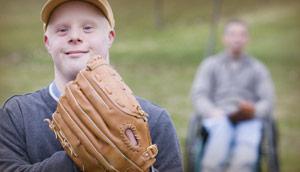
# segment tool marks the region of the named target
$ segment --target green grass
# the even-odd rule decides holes
[[[209,16],[211,12],[212,3],[208,0],[191,0],[187,1],[173,0],[164,0],[164,19],[165,23],[164,28],[157,30],[153,24],[153,1],[124,0],[111,2],[114,10],[117,23],[117,38],[111,50],[111,61],[124,78],[124,79],[136,94],[146,98],[164,107],[169,111],[174,123],[183,148],[190,114],[193,112],[189,96],[190,89],[197,66],[202,61],[207,45],[209,30]],[[300,165],[298,161],[300,157],[300,119],[299,110],[300,94],[299,90],[300,84],[300,48],[300,29],[300,2],[291,0],[285,1],[274,0],[256,1],[247,0],[243,1],[232,0],[224,2],[221,20],[221,25],[227,19],[233,16],[241,17],[250,22],[252,38],[248,50],[252,54],[260,59],[270,70],[276,87],[277,101],[276,116],[280,134],[280,154],[282,171],[293,172],[300,171]],[[0,12],[0,102],[2,103],[11,95],[34,91],[49,84],[53,78],[53,69],[51,59],[42,44],[42,38],[43,32],[39,17],[39,11],[42,4],[39,0],[15,1],[8,1],[0,0],[1,4],[5,7]],[[217,46],[217,50],[222,50],[220,41]],[[221,30],[220,28],[218,37],[220,38]]]

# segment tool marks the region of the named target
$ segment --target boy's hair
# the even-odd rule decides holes
[[[227,32],[229,27],[234,24],[242,25],[242,26],[246,28],[247,31],[248,29],[248,24],[243,20],[235,18],[229,20],[225,23],[223,33],[226,33]]]

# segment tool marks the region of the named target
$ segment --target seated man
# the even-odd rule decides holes
[[[262,119],[273,113],[274,93],[272,80],[266,67],[257,60],[244,52],[244,49],[248,41],[248,28],[245,22],[238,20],[231,20],[225,26],[223,37],[223,41],[225,48],[224,52],[205,59],[200,66],[195,78],[192,88],[192,99],[195,110],[203,119],[203,124],[209,134],[201,164],[203,172],[212,171],[217,172],[221,171],[238,172],[247,172],[254,171],[258,158],[258,152],[261,135],[262,125]]]

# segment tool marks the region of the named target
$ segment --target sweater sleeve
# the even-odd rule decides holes
[[[258,70],[256,77],[256,87],[255,91],[259,101],[255,102],[255,116],[260,117],[265,117],[272,114],[273,112],[275,97],[274,88],[272,80],[270,74],[266,68],[262,65],[258,65]]]
[[[215,63],[213,58],[208,58],[200,65],[196,74],[192,87],[191,93],[192,103],[196,113],[204,117],[212,117],[221,116],[225,115],[225,112],[221,109],[216,106],[212,100],[211,96],[213,91],[214,86],[213,81],[214,76],[213,72],[215,67]]]
[[[159,118],[157,119],[156,123],[157,124],[152,127],[151,132],[152,142],[158,146],[159,151],[156,159],[157,159],[154,165],[155,170],[153,171],[174,172],[182,172],[183,170],[182,160],[180,148],[178,140],[176,133],[175,128],[167,112],[165,110],[163,111],[162,111]]]
[[[40,162],[35,163],[31,163],[26,150],[26,140],[24,135],[23,124],[22,126],[23,121],[21,116],[16,115],[22,111],[18,108],[17,104],[13,104],[11,108],[7,109],[1,109],[0,119],[0,171],[7,172],[14,172],[18,171],[27,172],[55,172],[59,171],[70,172],[77,171],[77,169],[69,158],[64,151],[59,151],[55,153],[50,157]],[[11,113],[13,112],[8,109],[12,109],[13,108],[15,113]]]

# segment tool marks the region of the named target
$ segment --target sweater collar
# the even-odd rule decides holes
[[[225,63],[229,63],[236,62],[242,65],[247,65],[249,62],[249,55],[246,53],[240,54],[242,55],[238,58],[240,59],[235,60],[227,51],[225,51],[221,53],[221,56],[222,58]]]
[[[241,53],[239,57],[238,56],[236,60],[226,49],[223,53],[225,55],[223,55],[227,60],[232,62],[233,61],[242,62],[245,58],[246,60],[247,56],[246,53]]]

